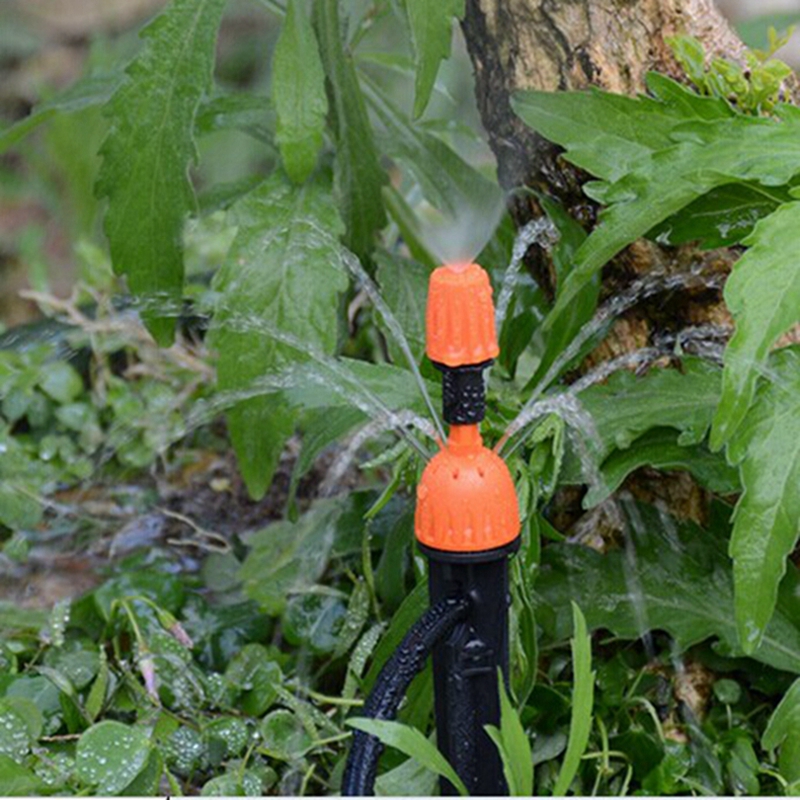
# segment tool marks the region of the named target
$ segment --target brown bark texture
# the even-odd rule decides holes
[[[499,182],[507,191],[527,184],[557,199],[588,230],[596,224],[597,208],[582,194],[581,185],[589,177],[559,157],[560,149],[537,136],[513,113],[510,100],[516,90],[579,90],[592,86],[632,96],[645,91],[646,72],[654,70],[686,82],[665,38],[679,34],[693,35],[702,42],[709,56],[741,61],[745,48],[711,0],[467,0],[462,27],[475,72],[477,104],[497,161]],[[583,370],[614,356],[649,344],[658,333],[700,324],[732,322],[717,288],[654,297],[621,317],[608,337],[583,363]],[[667,248],[642,240],[629,247],[604,270],[602,297],[613,295],[637,277],[657,270],[668,274],[690,268],[727,273],[738,255],[735,249],[702,252],[693,247]],[[702,521],[704,504],[698,497],[698,489],[685,474],[652,481],[642,474],[628,486],[645,500],[662,499],[676,515]],[[525,257],[527,266],[544,290],[551,295],[555,293],[555,273],[546,251],[534,245]],[[516,193],[510,209],[519,227],[543,213],[529,193]]]

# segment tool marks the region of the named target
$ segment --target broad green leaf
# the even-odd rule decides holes
[[[307,357],[297,349],[275,339],[275,333],[286,334],[313,349],[331,353],[337,344],[339,298],[348,283],[337,238],[343,229],[329,193],[317,183],[295,187],[279,172],[235,206],[240,226],[225,263],[213,282],[221,297],[210,332],[210,343],[220,353],[217,370],[219,388],[231,392],[252,390],[256,380]],[[268,487],[285,441],[293,430],[296,414],[283,399],[266,393],[243,400],[227,413],[231,436],[248,489],[253,496],[260,497]]]
[[[726,495],[740,491],[738,470],[729,466],[723,457],[718,454],[713,454],[703,445],[680,445],[680,435],[674,429],[654,428],[633,442],[629,447],[614,452],[601,464],[602,485],[591,486],[583,501],[584,508],[591,508],[604,500],[613,493],[634,470],[647,466],[662,470],[684,470],[690,472],[701,485],[718,494]]]
[[[775,353],[769,362],[770,382],[762,386],[752,407],[731,441],[728,454],[733,463],[739,464],[743,491],[736,508],[730,550],[734,565],[734,582],[736,597],[736,615],[743,649],[749,653],[757,646],[774,609],[779,585],[786,569],[786,559],[793,549],[800,533],[800,348],[792,347]]]
[[[545,325],[550,329],[569,308],[579,290],[620,250],[712,189],[739,181],[773,187],[786,185],[800,170],[800,114],[788,106],[777,107],[778,119],[723,115],[689,118],[684,107],[676,105],[664,113],[667,104],[643,100],[633,101],[595,91],[591,94],[559,93],[552,95],[528,93],[517,96],[517,109],[527,122],[550,139],[567,148],[567,158],[607,181],[587,184],[585,190],[593,198],[606,205],[598,227],[577,252],[574,266]],[[588,126],[596,124],[609,134],[590,136]],[[692,101],[691,110],[700,104]]]
[[[762,747],[768,750],[781,749],[779,762],[782,775],[788,781],[800,781],[800,721],[800,678],[792,684],[771,716],[762,737],[761,742]]]
[[[704,249],[732,246],[747,238],[758,221],[772,213],[779,206],[791,200],[791,196],[787,187],[765,187],[755,183],[732,183],[712,190],[664,221],[647,233],[648,237],[665,244],[676,245],[697,240]]]
[[[76,765],[78,777],[98,795],[114,795],[119,793],[132,782],[144,768],[150,755],[152,747],[146,730],[142,727],[129,726],[115,721],[107,720],[94,725],[83,733],[78,741],[76,753]]]
[[[268,756],[278,760],[292,762],[302,757],[313,745],[312,739],[297,714],[285,709],[279,709],[267,715],[262,721],[259,729],[262,740],[261,746]]]
[[[241,130],[269,147],[270,151],[274,151],[273,141],[276,124],[275,113],[271,98],[250,93],[238,92],[220,93],[201,103],[195,119],[195,131],[197,135],[205,135],[224,130]]]
[[[304,3],[300,0],[288,0],[286,16],[274,52],[272,66],[272,96],[278,119],[276,139],[280,148],[285,170],[293,181],[301,184],[314,169],[322,143],[328,106],[325,91],[325,77],[313,28]]]
[[[282,521],[274,523],[249,537],[248,543],[251,549],[242,566],[241,575],[245,592],[256,601],[271,615],[277,615],[283,612],[289,595],[311,588],[322,575],[327,565],[330,552],[338,533],[337,523],[342,511],[342,501],[330,500],[318,503],[296,523]]]
[[[538,575],[536,589],[556,612],[554,635],[559,639],[568,635],[571,623],[570,603],[573,599],[583,608],[590,630],[604,628],[623,638],[637,639],[649,630],[665,630],[674,637],[679,648],[683,649],[710,637],[717,637],[725,652],[735,656],[742,654],[734,613],[732,576],[724,538],[690,523],[676,524],[665,522],[655,508],[637,505],[631,512],[627,533],[627,551],[613,550],[604,555],[584,546],[555,543],[543,550],[543,563]],[[761,644],[750,657],[779,669],[800,674],[800,629],[797,624],[799,603],[793,593],[798,586],[798,572],[789,566],[784,590],[782,586],[776,611],[768,625]]]
[[[580,393],[579,399],[584,408],[592,417],[601,440],[598,444],[600,457],[604,458],[615,449],[625,449],[642,434],[653,427],[672,427],[680,430],[679,444],[694,444],[703,440],[710,425],[713,412],[719,395],[720,370],[709,362],[696,358],[684,358],[681,369],[652,369],[645,375],[640,377],[626,370],[617,371],[605,383],[592,386]]]
[[[271,657],[269,652],[263,645],[252,642],[247,644],[235,655],[226,668],[225,675],[226,680],[242,693],[239,702],[242,710],[249,715],[259,717],[274,703],[278,696],[278,689],[281,685],[283,676],[280,667]]]
[[[430,270],[419,262],[382,251],[375,254],[378,267],[376,275],[383,296],[392,312],[402,327],[415,358],[419,363],[425,351],[425,313]],[[404,357],[394,339],[389,339],[389,346],[394,362],[399,365],[405,365]]]
[[[576,774],[588,742],[592,724],[595,673],[591,671],[591,638],[587,631],[586,622],[578,605],[572,601],[573,625],[574,634],[571,642],[573,673],[573,694],[569,736],[566,753],[553,792],[553,796],[565,796]]]
[[[666,77],[651,73],[648,77],[649,87],[660,95],[664,101],[644,96],[634,98],[593,90],[586,92],[560,92],[520,91],[512,99],[512,107],[522,120],[541,135],[567,149],[569,160],[599,178],[615,181],[632,171],[655,152],[674,145],[669,135],[675,127],[688,121],[704,119],[720,119],[733,116],[731,109],[722,100],[700,97]]]
[[[434,773],[443,777],[452,783],[461,796],[468,796],[466,788],[456,772],[432,742],[425,737],[418,729],[393,721],[354,717],[348,720],[347,725],[377,737],[385,745],[397,749]]]
[[[19,763],[18,759],[11,756],[0,753],[0,783],[4,796],[13,797],[35,796],[44,794],[44,786],[40,778],[35,775]]]
[[[317,592],[311,592],[290,597],[282,618],[282,630],[289,644],[302,647],[317,655],[331,654],[335,651],[346,614],[346,608],[341,597],[334,594],[324,594]]]
[[[42,722],[42,716],[32,701],[27,698],[19,697],[7,697],[0,700],[0,756],[8,756],[20,763],[28,753],[33,742],[37,739],[41,732]],[[32,716],[28,718],[26,712],[31,712]]]
[[[489,725],[485,726],[486,731],[497,747],[501,755],[505,779],[511,795],[529,797],[533,792],[533,765],[530,741],[522,725],[516,710],[511,702],[501,673],[498,674],[498,684],[501,716],[499,728]]]
[[[141,33],[147,44],[126,70],[126,78],[105,107],[112,124],[101,150],[103,161],[97,185],[98,195],[108,199],[105,224],[115,271],[126,276],[130,290],[142,302],[143,316],[156,339],[163,344],[170,342],[183,283],[182,230],[186,216],[195,208],[195,198],[187,169],[197,158],[193,139],[194,119],[201,100],[211,86],[216,36],[226,0],[175,0]]]
[[[433,89],[441,61],[450,57],[453,19],[463,17],[465,9],[464,0],[442,0],[432,3],[427,0],[404,0],[409,23],[415,58],[416,72],[414,108],[414,118],[418,117],[424,112]]]
[[[724,289],[726,303],[736,322],[736,329],[726,349],[721,399],[715,416],[711,439],[712,448],[718,449],[735,435],[738,427],[743,424],[755,394],[760,373],[764,368],[768,354],[776,339],[800,319],[800,266],[794,256],[800,243],[800,201],[784,205],[759,223],[745,242],[750,248],[735,265]]]
[[[338,204],[346,229],[345,244],[360,257],[370,253],[374,244],[375,232],[386,224],[381,187],[388,179],[380,166],[372,135],[372,131],[352,57],[343,47],[338,5],[338,0],[319,0],[315,3],[313,17],[321,52],[323,66],[328,79],[327,86],[336,146],[334,169],[334,181]]]
[[[28,116],[0,132],[0,155],[7,150],[44,122],[59,114],[72,113],[105,103],[113,93],[119,84],[120,76],[116,74],[89,76],[81,79],[53,98],[36,106]]]

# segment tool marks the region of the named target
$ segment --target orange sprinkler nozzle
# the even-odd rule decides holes
[[[427,337],[427,355],[434,362],[451,367],[478,364],[494,359],[499,352],[495,328],[495,321],[491,287],[487,273],[476,263],[440,266],[430,276],[426,321]]]
[[[416,536],[422,544],[437,550],[466,553],[491,550],[511,543],[519,535],[520,525],[517,499],[513,482],[507,466],[500,457],[484,446],[477,425],[453,425],[447,445],[428,463],[417,490],[417,502],[415,518]]]

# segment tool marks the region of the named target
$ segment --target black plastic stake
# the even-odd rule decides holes
[[[470,795],[508,795],[508,790],[497,748],[485,731],[484,725],[500,725],[498,668],[507,682],[509,658],[508,612],[510,603],[508,569],[508,557],[518,546],[518,540],[509,546],[479,553],[449,553],[421,546],[429,561],[429,590],[431,605],[447,598],[468,596],[471,602],[466,618],[433,650],[433,662],[437,739],[439,748],[465,783]],[[456,789],[443,778],[441,785],[442,795],[456,795]]]

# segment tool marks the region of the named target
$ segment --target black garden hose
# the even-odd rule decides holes
[[[392,720],[396,715],[400,704],[411,681],[423,668],[427,658],[435,645],[453,629],[457,623],[465,617],[470,604],[468,598],[448,598],[431,607],[411,628],[382,670],[359,716],[382,720]],[[383,747],[378,738],[362,731],[356,731],[345,769],[342,786],[342,796],[373,796],[378,763]]]

